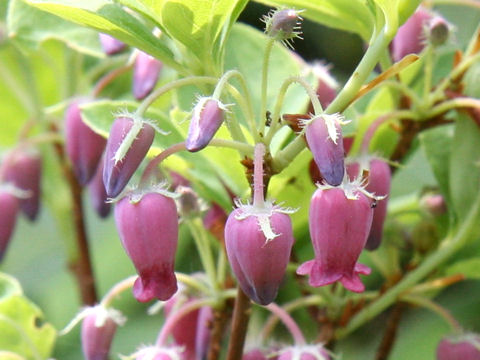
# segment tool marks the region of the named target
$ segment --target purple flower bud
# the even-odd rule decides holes
[[[419,8],[398,30],[391,44],[391,49],[393,60],[397,62],[407,55],[412,53],[417,54],[421,52],[425,45],[425,39],[424,28],[432,17],[431,13],[423,8]]]
[[[141,349],[131,356],[136,360],[175,360],[184,359],[184,355],[182,349],[178,347],[167,347],[153,346],[149,346]]]
[[[322,345],[305,345],[301,346],[293,346],[286,349],[282,352],[278,358],[278,360],[330,360],[330,357],[328,353]]]
[[[349,290],[356,292],[364,292],[364,286],[357,274],[369,274],[370,269],[364,265],[357,263],[358,258],[365,245],[371,226],[373,215],[371,207],[371,201],[361,192],[359,187],[347,182],[344,189],[323,187],[318,189],[312,197],[309,214],[309,228],[315,255],[315,259],[304,263],[296,270],[299,275],[310,275],[309,285],[316,287],[323,286],[339,281]]]
[[[71,103],[67,109],[65,117],[65,146],[66,152],[72,164],[75,174],[80,185],[85,186],[92,178],[96,171],[106,144],[107,140],[100,135],[96,133],[82,121],[79,105],[83,102],[78,100]]]
[[[436,357],[437,360],[480,360],[480,336],[477,334],[462,334],[459,335],[448,337],[441,340],[437,348]]]
[[[294,241],[291,221],[289,216],[280,212],[274,212],[275,208],[268,214],[246,216],[245,206],[242,206],[234,210],[228,217],[225,228],[225,240],[227,255],[234,273],[244,293],[254,301],[262,305],[267,305],[274,300],[284,276]],[[274,234],[270,239],[266,237],[264,228],[269,221]]]
[[[204,359],[206,358],[210,340],[211,330],[211,324],[213,320],[213,311],[211,307],[201,307],[198,316],[196,333],[195,346],[196,359]]]
[[[163,65],[160,61],[146,53],[140,51],[137,55],[135,60],[133,74],[133,95],[137,100],[141,100],[151,93],[156,84]]]
[[[88,186],[90,197],[91,202],[96,212],[101,218],[105,218],[109,215],[111,208],[111,203],[107,202],[108,198],[103,181],[103,167],[104,163],[102,160],[97,168],[97,169],[93,178],[90,182]]]
[[[285,9],[281,10],[274,11],[268,16],[263,19],[266,24],[266,28],[265,30],[268,36],[276,38],[280,40],[284,40],[291,39],[297,37],[301,34],[300,27],[300,22],[302,19],[299,15],[299,11],[292,9]]]
[[[103,50],[107,55],[113,55],[118,53],[124,50],[126,46],[124,43],[111,36],[107,34],[100,33],[99,35],[99,39]]]
[[[105,153],[103,179],[106,191],[108,196],[113,197],[117,196],[124,188],[146,155],[153,141],[155,135],[155,131],[153,127],[147,123],[143,123],[141,128],[128,149],[122,159],[117,161],[115,157],[118,150],[127,135],[134,125],[134,121],[130,118],[122,117],[118,117],[114,122],[110,131],[110,135],[107,142]]]
[[[433,46],[439,46],[444,44],[448,40],[450,32],[450,26],[444,18],[440,16],[436,16],[429,22],[428,33],[428,39]]]
[[[443,195],[439,194],[427,194],[421,197],[420,202],[421,206],[431,214],[437,216],[444,215],[447,211],[447,206]]]
[[[338,115],[328,115],[324,114],[315,117],[306,124],[306,135],[307,143],[313,155],[313,157],[324,180],[329,184],[333,186],[337,186],[341,183],[344,176],[344,154],[342,134]]]
[[[42,160],[39,153],[33,149],[26,150],[20,149],[16,149],[9,154],[5,160],[4,179],[6,182],[10,182],[16,187],[29,193],[29,195],[19,200],[21,211],[26,215],[29,220],[34,221],[38,214],[40,206],[40,186],[42,170]]]
[[[13,233],[15,227],[17,215],[19,207],[19,201],[17,197],[9,191],[5,189],[0,188],[0,255],[0,260],[2,259],[6,251],[9,244],[10,239]]]
[[[89,309],[89,313],[82,321],[81,337],[82,341],[82,349],[86,360],[107,360],[111,345],[117,326],[117,319],[111,317],[119,316],[117,311],[105,309],[101,306],[97,306]],[[110,315],[112,311],[114,315]]]
[[[140,277],[135,281],[133,292],[136,299],[141,302],[146,302],[156,298],[163,300],[169,299],[177,290],[177,283],[174,271],[175,254],[178,240],[178,220],[175,202],[172,198],[156,192],[142,194],[134,193],[130,194],[118,202],[115,207],[115,219],[118,231],[124,248],[131,259]]]
[[[368,169],[368,174],[366,190],[371,193],[377,196],[385,196],[385,198],[377,201],[374,204],[372,224],[365,248],[368,250],[375,250],[380,246],[383,233],[383,228],[387,212],[388,196],[390,192],[391,180],[391,173],[389,165],[385,161],[375,158],[369,160]],[[347,166],[347,172],[351,180],[352,180],[359,176],[359,163],[352,163]]]
[[[218,100],[211,98],[205,97],[200,99],[193,110],[193,114],[185,144],[186,144],[186,149],[191,152],[195,152],[205,148],[214,136],[224,120],[224,112],[226,111],[226,107]]]
[[[263,351],[257,348],[255,348],[253,349],[248,351],[243,354],[242,359],[243,360],[266,360],[268,359],[266,355],[263,352]]]

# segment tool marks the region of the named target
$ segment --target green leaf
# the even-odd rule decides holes
[[[477,124],[465,114],[459,112],[456,124],[451,151],[449,180],[450,188],[450,197],[455,211],[459,219],[462,220],[466,218],[479,190],[480,184],[480,168],[479,164],[480,158],[480,154],[478,150],[480,147],[480,131]]]
[[[453,264],[446,268],[445,272],[447,276],[451,275],[460,274],[464,275],[466,279],[480,280],[480,258],[472,258],[460,261]]]
[[[39,308],[23,296],[19,283],[13,278],[3,273],[0,273],[0,350],[0,359],[17,359],[22,358],[39,360],[48,358],[52,351],[56,336],[56,330],[49,324],[43,322],[43,315]]]
[[[167,46],[159,39],[153,35],[151,30],[139,20],[124,9],[121,5],[105,0],[94,0],[79,2],[73,2],[69,0],[26,0],[28,4],[78,24],[92,28],[101,32],[106,33],[161,60],[166,64],[182,72],[184,68],[174,60],[173,54]]]
[[[398,1],[399,21],[399,26],[406,22],[409,17],[413,14],[420,4],[422,0],[400,0]]]
[[[399,0],[373,0],[381,9],[383,13],[385,19],[386,27],[387,25],[386,34],[387,38],[393,39],[394,34],[395,35],[399,25],[398,10]]]
[[[45,12],[28,5],[23,0],[10,0],[7,21],[9,37],[18,43],[22,46],[33,49],[38,49],[39,45],[43,42],[50,39],[56,39],[65,43],[71,48],[82,53],[98,57],[105,56],[100,46],[97,32],[77,25]]]
[[[246,4],[247,0],[193,0],[189,1],[175,0],[143,0],[135,2],[131,0],[122,0],[128,6],[132,6],[143,14],[149,14],[170,37],[181,43],[196,57],[205,68],[205,73],[216,74],[215,67],[218,63],[219,50],[230,28],[236,20]]]
[[[446,198],[447,203],[450,203],[449,194],[449,161],[452,148],[452,143],[454,131],[454,126],[449,125],[438,127],[424,131],[419,135],[420,143],[428,161],[442,193]]]
[[[301,16],[329,27],[355,33],[361,36],[363,40],[368,41],[372,33],[375,22],[374,17],[369,8],[365,0],[326,0],[322,1],[300,0],[255,0],[268,6],[279,7],[288,7],[305,10]]]

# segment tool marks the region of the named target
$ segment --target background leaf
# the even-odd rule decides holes
[[[445,271],[446,275],[464,274],[466,279],[476,280],[480,280],[480,258],[476,257],[477,258],[472,258],[460,261],[453,264],[448,267]]]

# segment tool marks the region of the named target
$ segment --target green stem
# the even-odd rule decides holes
[[[480,215],[480,192],[475,202],[469,212],[468,216],[454,236],[448,237],[442,242],[442,246],[434,253],[427,257],[423,263],[417,268],[407,275],[396,285],[383,294],[380,298],[364,308],[351,319],[347,326],[336,331],[336,338],[342,338],[357,329],[371,319],[379,314],[391,305],[397,301],[401,294],[409,289],[431,273],[447,260],[467,243],[470,238],[472,232],[477,226],[477,222]]]
[[[446,101],[432,108],[428,113],[426,118],[428,119],[433,118],[448,111],[452,109],[459,108],[480,108],[480,99],[468,98],[456,98],[450,101]]]
[[[433,59],[434,51],[433,46],[428,45],[424,53],[424,77],[423,100],[423,106],[430,107],[429,98],[431,90],[432,85],[432,81],[433,63],[434,57]]]
[[[268,66],[269,60],[273,46],[275,42],[275,38],[270,38],[267,43],[263,60],[262,71],[261,94],[261,104],[259,118],[260,123],[259,124],[259,133],[263,133],[265,126],[265,119],[267,107],[267,99],[268,77]]]

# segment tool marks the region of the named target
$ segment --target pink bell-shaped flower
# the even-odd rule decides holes
[[[4,164],[4,180],[11,183],[17,188],[26,192],[29,195],[19,199],[20,205],[20,209],[26,216],[29,220],[34,221],[39,213],[40,203],[40,187],[42,171],[42,160],[39,153],[34,149],[22,149],[16,149],[6,156]]]
[[[339,114],[333,115],[321,114],[305,122],[305,132],[307,143],[313,155],[314,160],[324,180],[331,185],[336,186],[341,183],[344,176],[344,154],[342,134],[340,126],[343,122]]]
[[[279,355],[278,360],[330,360],[330,356],[323,346],[319,344],[315,345],[309,345],[293,346],[283,350]]]
[[[255,149],[254,176],[254,200],[252,205],[236,202],[237,208],[229,215],[225,227],[225,242],[227,255],[233,271],[243,292],[254,301],[262,305],[267,305],[275,299],[280,285],[284,277],[294,240],[292,226],[290,218],[287,214],[293,211],[281,208],[269,202],[265,202],[263,196],[263,157],[265,150],[264,144],[257,144]]]
[[[18,212],[19,208],[19,200],[12,191],[10,191],[11,186],[6,185],[2,184],[0,187],[0,256],[0,260],[2,259],[6,251],[8,246],[15,227]]]
[[[447,337],[441,340],[437,347],[436,356],[436,360],[480,360],[480,335],[471,333],[469,334],[463,334]]]
[[[354,162],[348,165],[347,166],[347,173],[352,181],[359,176],[360,176],[359,171],[361,167],[368,172],[366,190],[376,196],[380,196],[385,198],[379,200],[374,204],[372,224],[365,248],[368,250],[375,250],[380,246],[382,238],[384,224],[387,212],[388,196],[390,192],[391,180],[391,173],[389,165],[383,160],[376,158],[371,158],[367,159],[363,159],[359,162]]]
[[[123,325],[125,320],[121,314],[117,311],[112,309],[107,309],[100,305],[84,310],[85,316],[82,322],[81,336],[83,353],[86,360],[109,360],[108,356],[113,338],[116,332],[117,324]]]
[[[125,117],[120,117],[115,119],[112,125],[107,143],[105,152],[103,178],[106,191],[108,196],[114,197],[120,194],[146,155],[153,141],[155,134],[155,130],[150,124],[143,122],[138,123],[131,118]],[[126,143],[129,138],[130,144]],[[134,136],[131,136],[132,132]]]
[[[136,99],[141,100],[151,93],[154,88],[156,84],[163,65],[160,61],[146,53],[139,51],[135,59],[134,67],[133,72],[133,80],[132,84],[133,88],[133,94]]]
[[[92,205],[98,215],[102,218],[106,218],[110,214],[111,208],[111,204],[108,200],[108,198],[103,181],[103,166],[105,162],[101,161],[96,171],[94,176],[88,185],[89,194]]]
[[[269,359],[260,348],[254,348],[250,350],[245,352],[242,356],[242,360],[265,360]]]
[[[194,107],[193,114],[190,124],[185,144],[188,151],[193,152],[201,150],[207,146],[224,121],[224,114],[227,110],[226,106],[216,99],[209,97],[202,97]]]
[[[357,263],[358,258],[367,240],[373,217],[372,202],[364,193],[364,189],[358,184],[345,181],[341,187],[320,186],[315,192],[311,201],[309,215],[309,228],[316,259],[305,262],[296,270],[299,275],[310,275],[309,285],[316,287],[327,285],[339,281],[349,290],[356,292],[364,292],[364,286],[357,274],[370,274],[370,269],[364,265]]]
[[[409,54],[419,54],[425,46],[426,42],[425,29],[433,15],[421,6],[398,30],[391,44],[391,51],[393,59],[396,63]]]
[[[96,171],[106,144],[107,140],[100,135],[96,133],[82,121],[79,105],[83,102],[80,100],[76,100],[70,104],[66,111],[65,120],[65,148],[74,170],[77,179],[81,186],[85,186],[93,177]]]
[[[180,347],[172,347],[152,346],[148,346],[140,349],[129,358],[137,360],[183,360],[184,358],[183,349]]]
[[[111,36],[107,34],[99,33],[99,37],[100,43],[104,52],[108,55],[113,55],[118,53],[124,50],[126,47],[125,43],[122,42]]]
[[[148,192],[135,191],[129,194],[117,203],[114,211],[116,224],[123,246],[134,265],[140,277],[134,283],[133,292],[136,299],[141,302],[146,302],[156,298],[160,300],[168,300],[177,290],[177,283],[174,268],[175,255],[178,239],[178,220],[175,202],[167,191],[159,188]]]

